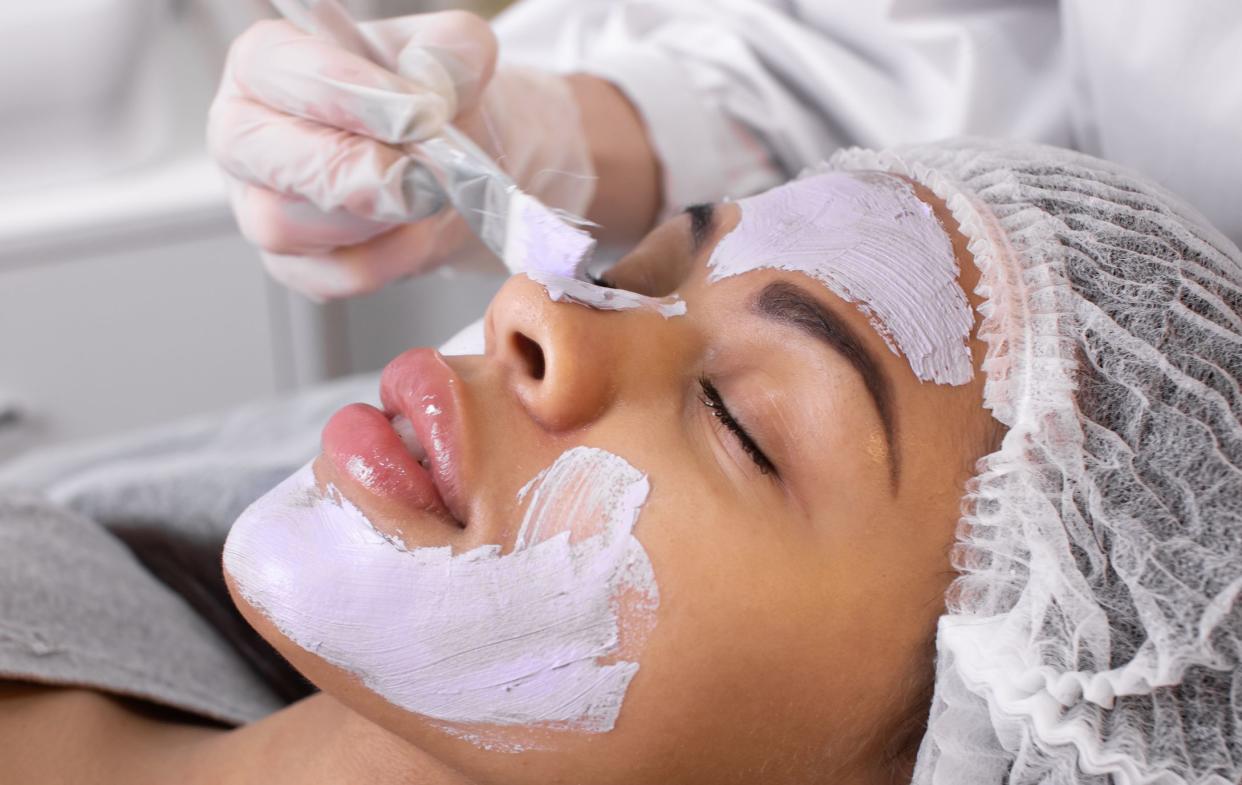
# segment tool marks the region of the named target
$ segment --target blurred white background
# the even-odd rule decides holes
[[[502,278],[432,275],[405,282],[375,295],[323,308],[289,293],[266,278],[254,250],[240,237],[227,206],[220,176],[204,152],[204,121],[229,41],[255,19],[273,15],[264,0],[42,0],[0,4],[0,459],[37,445],[116,433],[291,390],[343,374],[377,369],[406,347],[438,343],[480,314]],[[459,6],[490,14],[502,3],[424,0],[354,0],[348,3],[361,19]]]

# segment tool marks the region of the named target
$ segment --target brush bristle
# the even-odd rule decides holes
[[[505,243],[504,262],[511,272],[516,273],[532,270],[539,270],[571,278],[583,278],[596,243],[589,233],[568,223],[551,209],[527,194],[519,192],[511,200]]]

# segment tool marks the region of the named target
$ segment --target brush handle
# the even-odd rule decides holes
[[[430,170],[436,182],[473,231],[494,253],[503,258],[508,195],[517,191],[517,185],[497,163],[470,138],[450,123],[446,123],[438,136],[420,145],[421,153],[415,158]],[[278,12],[298,28],[329,41],[350,52],[391,70],[394,64],[373,43],[338,0],[269,0]]]

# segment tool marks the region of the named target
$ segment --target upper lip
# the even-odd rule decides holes
[[[391,418],[399,414],[408,419],[427,454],[428,472],[450,515],[464,526],[467,520],[463,485],[461,407],[459,398],[461,383],[439,353],[431,349],[413,349],[399,356],[387,365],[381,375],[380,396],[385,413]]]

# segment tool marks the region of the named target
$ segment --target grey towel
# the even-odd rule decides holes
[[[258,403],[224,415],[205,417],[91,445],[51,449],[0,466],[0,677],[68,685],[80,685],[135,696],[230,724],[249,722],[279,708],[310,689],[242,623],[224,594],[219,565],[222,543],[232,522],[247,505],[315,455],[322,426],[333,411],[349,401],[374,401],[378,379],[370,374],[330,384],[288,398]]]

